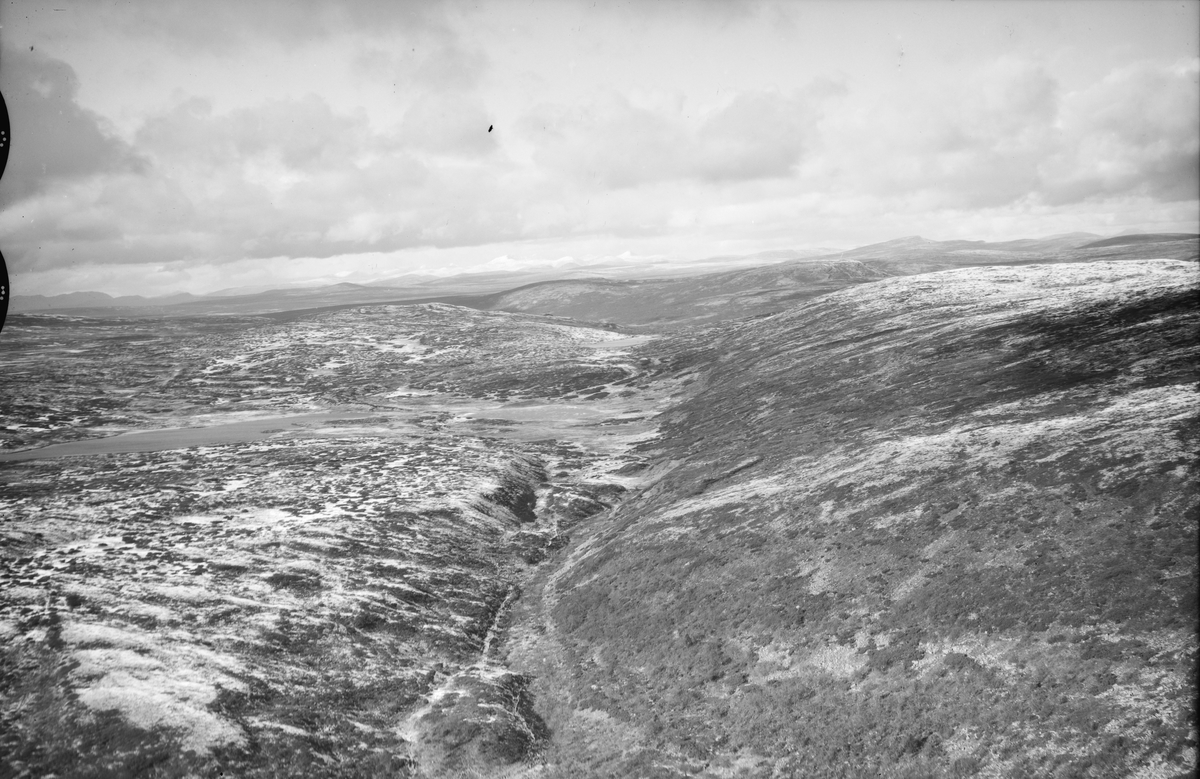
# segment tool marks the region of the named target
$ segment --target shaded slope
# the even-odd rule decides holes
[[[1152,243],[1195,242],[1200,239],[1200,235],[1192,234],[1171,233],[1173,234],[1140,234],[1120,236],[1096,241],[1086,244],[1079,248],[1099,248],[1115,246],[1123,246]]]
[[[789,312],[736,329],[714,346],[698,392],[669,415],[656,451],[662,473],[566,551],[562,569],[526,597],[527,619],[541,621],[513,651],[542,680],[537,691],[556,732],[551,775],[760,776],[1174,776],[1191,771],[1196,757],[1193,713],[1196,607],[1197,306],[1194,265],[1164,261],[963,270],[886,281],[830,295]]]
[[[829,259],[857,260],[886,275],[912,275],[962,267],[1088,262],[1108,260],[1165,259],[1194,260],[1200,258],[1200,236],[1184,234],[1137,234],[1096,241],[1097,236],[1085,233],[1076,233],[1056,237],[995,242],[959,240],[933,241],[914,236],[849,250]]]

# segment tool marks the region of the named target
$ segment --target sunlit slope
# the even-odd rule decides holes
[[[774,313],[804,300],[851,285],[887,276],[856,261],[804,261],[681,279],[647,281],[572,280],[540,283],[483,298],[472,304],[491,309],[532,313],[548,313],[585,321],[610,321],[625,324],[667,326],[709,322]]]
[[[463,302],[481,308],[562,315],[585,321],[605,321],[663,329],[686,324],[703,324],[784,312],[803,301],[843,288],[888,277],[922,274],[966,267],[1154,259],[1196,260],[1200,254],[1199,236],[1174,234],[1130,235],[1099,241],[1091,234],[1074,234],[1053,238],[1020,240],[996,243],[960,240],[936,241],[917,237],[903,238],[823,256],[694,277],[651,281],[572,280],[543,282]]]
[[[1195,759],[1192,670],[1196,651],[1197,413],[1196,265],[1166,260],[958,270],[860,285],[733,331],[714,345],[701,390],[671,413],[656,444],[664,475],[564,550],[564,566],[538,591],[543,621],[517,653],[544,678],[538,690],[557,735],[551,763],[558,775],[853,776],[1176,776],[1191,770]]]

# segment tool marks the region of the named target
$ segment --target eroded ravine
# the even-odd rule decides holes
[[[527,523],[543,528],[543,545],[530,557],[536,564],[514,573],[483,634],[477,659],[456,669],[436,668],[433,672],[433,683],[424,703],[407,716],[397,731],[408,745],[412,771],[419,777],[465,776],[483,777],[511,775],[514,770],[536,766],[550,738],[550,730],[534,708],[530,678],[511,669],[504,660],[504,644],[512,625],[512,610],[521,597],[524,586],[542,570],[555,564],[545,553],[565,544],[562,517],[552,507],[551,493],[571,493],[577,485],[509,483],[489,496],[501,499],[503,507]],[[610,507],[578,492],[573,497],[591,501],[593,510]],[[530,509],[528,498],[532,490],[537,510]],[[526,474],[545,470],[541,466],[525,470]],[[509,531],[513,537],[523,531]]]

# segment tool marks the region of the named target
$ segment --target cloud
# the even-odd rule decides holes
[[[523,118],[520,125],[535,145],[535,160],[552,172],[561,172],[586,185],[618,189],[671,180],[693,180],[714,183],[789,177],[802,157],[806,143],[814,133],[822,102],[840,93],[839,88],[824,83],[788,95],[773,91],[747,91],[737,94],[729,104],[704,116],[692,117],[675,110],[640,107],[621,94],[611,93],[602,99],[576,107],[542,106]]]
[[[1005,58],[975,72],[928,83],[918,91],[888,95],[871,109],[834,115],[800,176],[812,190],[845,197],[866,196],[888,200],[900,209],[991,208],[1032,199],[1062,205],[1100,198],[1143,196],[1162,201],[1196,199],[1200,171],[1196,168],[1200,145],[1200,110],[1196,60],[1170,65],[1141,62],[1118,69],[1083,89],[1068,92],[1045,68],[1033,62]],[[861,96],[849,101],[861,105]]]
[[[399,87],[401,92],[415,89],[439,91],[450,90],[469,90],[478,87],[488,71],[490,60],[481,48],[467,45],[453,31],[442,29],[431,31],[404,29],[394,35],[373,41],[367,37],[355,40],[354,52],[348,59],[355,77]]]
[[[855,108],[829,117],[813,163],[800,172],[810,189],[850,197],[872,196],[919,203],[924,207],[988,207],[1021,199],[1038,187],[1038,166],[1053,143],[1053,128],[1058,102],[1058,85],[1045,70],[1032,63],[1004,59],[981,70],[914,85],[916,89],[898,90],[873,99],[860,88],[847,101]]]
[[[44,190],[0,216],[6,249],[18,270],[54,268],[81,262],[78,244],[85,241],[89,261],[135,264],[191,260],[220,263],[284,256],[320,257],[422,246],[481,244],[498,236],[519,237],[518,205],[503,182],[508,164],[498,155],[483,103],[468,93],[418,97],[402,125],[390,131],[373,130],[365,111],[337,113],[319,96],[269,101],[256,107],[216,114],[207,100],[190,98],[145,121],[133,140],[145,163],[136,170],[111,169],[92,178],[40,182]]]
[[[335,3],[319,0],[208,0],[203,5],[187,0],[159,0],[153,3],[96,2],[87,0],[87,5],[101,5],[104,9],[103,19],[118,29],[138,37],[165,38],[190,53],[204,52],[225,54],[254,44],[264,30],[269,30],[272,38],[285,45],[294,46],[348,33],[375,36],[416,35],[425,34],[440,36],[448,34],[444,3],[433,0],[345,0]]]
[[[709,181],[742,180],[788,176],[800,159],[808,137],[814,134],[819,111],[812,96],[828,96],[841,90],[822,86],[806,94],[785,97],[772,92],[744,92],[737,95],[733,102],[703,123],[696,135],[696,142],[690,167],[699,173],[699,177]]]
[[[3,57],[3,88],[10,115],[12,142],[7,168],[0,184],[0,202],[6,206],[39,193],[59,183],[103,174],[141,170],[145,164],[129,145],[115,137],[106,120],[76,103],[80,79],[67,63],[36,52],[18,50]]]
[[[454,156],[471,157],[489,154],[497,149],[496,135],[487,131],[492,122],[483,101],[469,94],[432,91],[418,97],[406,112],[398,134],[398,141],[403,145],[439,154]]]
[[[575,5],[585,7],[591,5],[598,14],[610,14],[625,20],[632,14],[643,20],[676,25],[682,22],[713,24],[724,27],[750,20],[765,10],[775,11],[772,5],[761,0],[656,0],[652,2],[615,2],[599,4],[578,0]]]
[[[428,46],[423,47],[413,76],[415,82],[437,90],[472,88],[478,85],[488,67],[488,58],[481,50],[465,48],[456,38],[448,36]]]
[[[135,143],[161,166],[181,164],[222,168],[269,156],[291,173],[301,176],[354,163],[359,155],[370,152],[372,139],[365,113],[337,116],[322,98],[311,94],[299,99],[271,100],[251,109],[241,109],[214,117],[210,101],[197,98],[185,100],[169,110],[147,120],[136,134]]]
[[[1060,150],[1044,164],[1047,198],[1054,203],[1070,203],[1093,197],[1137,193],[1165,201],[1193,200],[1200,196],[1200,70],[1200,58],[1165,66],[1139,62],[1113,71],[1101,81],[1071,96],[1064,103],[1060,118],[1064,140]]]
[[[590,242],[630,239],[629,249],[683,234],[693,242],[803,242],[837,228],[838,241],[854,243],[853,232],[887,224],[888,236],[927,231],[936,217],[959,224],[1017,224],[1024,213],[1051,225],[1054,209],[1082,220],[1121,211],[1172,220],[1199,196],[1200,118],[1197,60],[1122,63],[1086,83],[1072,82],[1054,57],[988,56],[983,67],[926,67],[919,77],[850,68],[832,81],[782,74],[783,54],[755,66],[750,46],[771,7],[723,3],[589,11],[582,5],[517,18],[505,11],[480,21],[468,5],[218,2],[204,7],[169,0],[144,7],[107,3],[98,29],[117,32],[122,47],[152,32],[182,53],[166,52],[158,92],[148,97],[129,81],[106,96],[102,82],[158,62],[157,42],[113,62],[88,88],[87,103],[122,121],[122,134],[79,102],[79,79],[68,64],[18,47],[6,46],[2,84],[14,118],[14,150],[0,190],[0,241],[15,271],[62,279],[83,265],[149,269],[207,268],[211,277],[253,261],[278,270],[292,258],[346,257],[557,240],[582,257]],[[588,25],[607,19],[605,32],[633,23],[652,28],[664,44],[650,58],[630,49],[622,62]],[[744,34],[726,74],[689,67],[699,42]],[[225,89],[226,73],[246,65],[246,81]],[[212,98],[169,96],[176,83]],[[542,40],[571,41],[558,48],[520,48]],[[88,44],[93,58],[121,46]],[[487,255],[522,256],[508,244]]]

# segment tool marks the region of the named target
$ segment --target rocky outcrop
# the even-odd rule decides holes
[[[514,518],[517,522],[524,523],[536,522],[537,518],[538,489],[545,483],[547,476],[543,464],[533,461],[513,461],[500,477],[498,485],[483,495],[484,501],[479,507],[486,512],[497,508]]]
[[[526,677],[485,667],[472,668],[454,676],[435,692],[429,705],[421,710],[409,732],[413,747],[414,764],[418,775],[429,777],[488,777],[514,767],[535,765],[550,736],[550,730],[535,711]]]

